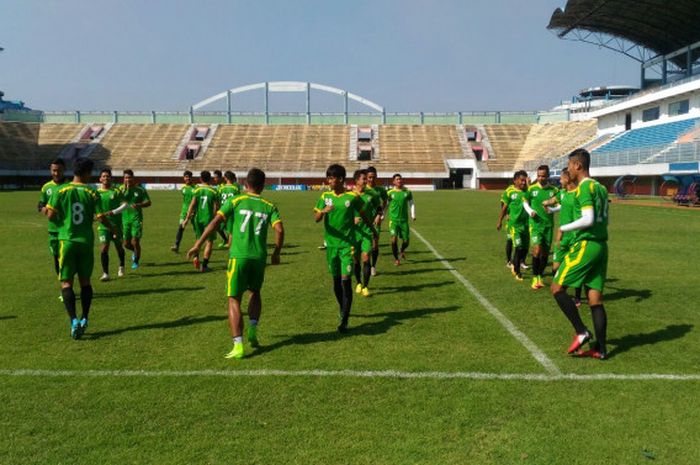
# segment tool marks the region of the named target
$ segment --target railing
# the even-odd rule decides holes
[[[569,111],[476,111],[454,112],[363,113],[313,112],[237,112],[215,111],[173,112],[149,111],[50,111],[41,112],[7,111],[0,115],[0,120],[11,122],[76,123],[124,123],[147,124],[369,124],[464,125],[491,124],[532,124],[570,121]]]

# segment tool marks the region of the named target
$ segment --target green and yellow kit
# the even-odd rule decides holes
[[[353,191],[347,191],[340,194],[331,191],[322,193],[313,211],[320,212],[328,205],[334,208],[324,215],[324,224],[327,258],[328,265],[330,274],[334,277],[350,275],[353,268],[353,262],[354,248],[356,244],[356,230],[354,220],[357,215],[362,212],[365,204],[361,197]]]
[[[106,190],[101,187],[97,189],[99,195],[100,211],[106,213],[119,207],[124,201],[122,194],[118,187],[111,187]],[[98,226],[98,240],[103,244],[110,242],[121,242],[123,238],[122,229],[122,214],[106,217],[116,232],[116,238],[113,234],[111,230],[101,223]]]
[[[129,207],[124,210],[122,214],[122,223],[124,240],[129,242],[132,238],[141,239],[143,232],[143,215],[142,208],[133,208]],[[119,189],[125,202],[131,206],[137,203],[141,203],[150,200],[147,190],[143,186],[139,185],[128,188],[123,184]]]
[[[232,297],[240,297],[245,290],[259,291],[263,285],[267,253],[267,234],[269,226],[273,226],[281,221],[277,207],[271,202],[253,193],[245,193],[226,200],[216,214],[220,216],[227,221],[231,220],[232,227],[231,231],[232,237],[227,270],[227,296]]]
[[[50,253],[54,256],[59,256],[58,226],[57,219],[48,219],[48,229],[49,237],[48,244]],[[52,180],[42,185],[40,196],[40,203],[45,206],[47,205],[52,195],[57,189],[67,184],[65,180],[61,183],[57,183]]]
[[[559,221],[560,225],[567,224],[574,221],[574,208],[576,191],[562,190],[557,194],[560,207],[559,214]],[[575,235],[575,231],[562,232],[562,237],[555,251],[553,259],[554,263],[561,263],[573,240]]]
[[[195,213],[192,220],[195,232],[197,238],[201,237],[206,227],[214,218],[218,201],[218,193],[215,187],[204,184],[196,187],[193,193],[193,200],[195,200]],[[217,235],[213,231],[205,240],[214,240]]]
[[[359,219],[359,222],[356,222],[356,238],[357,245],[355,250],[356,254],[363,253],[367,253],[371,252],[372,248],[373,237],[371,229],[356,215],[356,221]],[[373,221],[382,205],[380,194],[372,188],[366,187],[360,195],[365,205],[364,208],[364,212],[367,218],[371,221]]]
[[[389,228],[391,236],[396,236],[400,238],[404,241],[408,241],[410,237],[410,230],[408,221],[409,215],[409,204],[413,199],[412,192],[405,188],[400,189],[392,188],[387,193],[389,202],[388,206],[389,214]]]
[[[508,219],[507,226],[510,237],[515,247],[520,248],[527,246],[527,237],[528,215],[524,207],[524,201],[527,201],[528,194],[514,187],[508,191],[507,196],[503,196],[502,202],[507,206],[508,212]]]
[[[226,184],[220,185],[218,190],[219,202],[222,206],[229,200],[241,194],[241,190],[238,184],[235,183],[231,184]],[[230,232],[232,226],[232,220],[230,217],[224,224],[224,228],[223,228],[226,232]]]
[[[184,222],[186,218],[187,214],[196,186],[192,184],[184,184],[180,189],[182,196],[182,202],[181,211],[179,219],[180,223]]]
[[[528,189],[528,202],[530,206],[536,213],[536,217],[529,217],[529,229],[530,241],[532,245],[540,245],[548,252],[552,245],[554,221],[552,212],[550,214],[542,203],[549,200],[557,195],[559,191],[557,187],[550,185],[543,186],[538,182],[531,185]]]

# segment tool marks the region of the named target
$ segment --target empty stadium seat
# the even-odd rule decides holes
[[[609,142],[595,149],[592,153],[602,153],[631,150],[639,148],[665,145],[673,143],[683,134],[692,130],[700,122],[700,118],[697,118],[662,124],[631,130],[623,133]]]

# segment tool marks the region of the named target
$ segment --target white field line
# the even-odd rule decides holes
[[[442,264],[481,304],[505,329],[527,349],[530,353],[546,370],[551,375],[561,375],[561,371],[547,355],[530,339],[521,331],[496,307],[479,292],[473,284],[469,281],[460,273],[450,265],[449,261],[442,257],[436,249],[417,231],[413,228],[411,230],[428,248]]]
[[[198,378],[202,377],[223,378],[289,377],[319,378],[323,377],[334,378],[411,379],[429,379],[444,380],[457,379],[480,380],[506,380],[543,382],[572,381],[652,381],[660,380],[669,381],[700,381],[700,374],[656,374],[652,373],[632,374],[614,374],[610,373],[594,374],[543,374],[468,372],[410,372],[390,370],[380,371],[332,370],[283,370],[267,369],[245,370],[199,370],[183,371],[169,370],[159,371],[137,370],[44,370],[24,369],[6,370],[0,370],[1,377],[39,377],[43,378],[62,377],[132,378]]]

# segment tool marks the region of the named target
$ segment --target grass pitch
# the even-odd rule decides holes
[[[612,204],[609,279],[605,297],[609,318],[610,361],[571,359],[564,354],[572,332],[547,290],[535,292],[513,280],[504,266],[504,234],[495,231],[499,197],[487,192],[416,193],[418,221],[412,225],[440,254],[554,363],[563,376],[553,376],[483,306],[414,234],[405,265],[393,267],[385,230],[378,276],[371,280],[372,298],[355,297],[349,335],[336,334],[337,307],[321,250],[322,226],[313,222],[314,193],[266,193],[279,207],[288,233],[281,266],[267,268],[259,335],[263,346],[241,362],[223,359],[231,344],[226,322],[224,288],[226,252],[215,251],[210,274],[197,274],[183,255],[168,251],[175,234],[180,199],[178,193],[152,193],[154,206],[145,211],[142,269],[116,280],[116,254],[111,254],[112,282],[100,283],[97,255],[90,327],[83,340],[72,342],[47,248],[46,221],[35,212],[36,192],[0,193],[4,220],[0,226],[3,285],[0,296],[0,464],[191,463],[353,463],[635,464],[640,463],[696,464],[700,459],[700,380],[651,379],[649,374],[700,375],[697,302],[700,212]],[[188,229],[181,250],[194,242]]]

